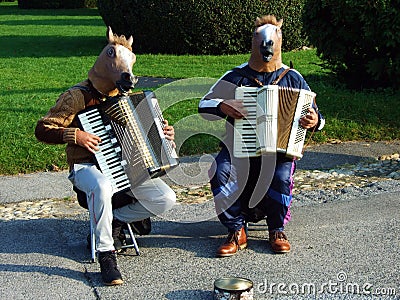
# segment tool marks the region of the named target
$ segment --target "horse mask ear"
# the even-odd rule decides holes
[[[112,30],[110,26],[109,27],[108,25],[106,34],[108,42],[111,43],[114,41],[114,35]]]
[[[110,26],[108,26],[106,35],[107,37],[107,39],[109,43],[113,43],[114,41],[114,34]],[[132,46],[133,42],[133,38],[131,35],[130,37],[127,41],[127,43],[130,45],[128,46]]]
[[[133,43],[133,38],[131,35],[127,41],[128,42],[131,47]]]
[[[277,26],[279,28],[281,28],[283,24],[283,19],[280,19],[277,23],[276,27]]]

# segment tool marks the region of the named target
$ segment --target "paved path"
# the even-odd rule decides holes
[[[142,254],[138,258],[133,250],[119,256],[119,264],[126,283],[119,287],[106,287],[102,285],[97,265],[89,262],[90,254],[86,248],[85,237],[89,230],[86,211],[79,216],[67,219],[48,219],[0,222],[0,299],[183,299],[212,299],[213,280],[223,276],[240,276],[250,278],[255,284],[255,299],[285,299],[286,293],[291,296],[286,299],[387,299],[380,297],[372,298],[368,295],[354,295],[355,290],[361,293],[390,293],[389,299],[397,299],[394,293],[400,294],[399,245],[400,227],[398,217],[400,206],[397,194],[381,194],[375,196],[294,208],[294,219],[286,229],[294,250],[286,255],[274,255],[266,242],[265,228],[260,225],[251,225],[249,233],[249,248],[233,257],[221,259],[214,258],[214,252],[225,236],[225,230],[211,214],[209,220],[197,223],[180,223],[158,218],[153,223],[153,234],[138,239]],[[169,215],[190,214],[194,217],[208,208],[196,206],[189,209],[181,205],[174,208]]]
[[[266,227],[256,224],[249,227],[249,248],[230,258],[218,259],[214,257],[215,251],[225,237],[226,231],[216,219],[211,201],[202,204],[186,205],[177,205],[161,218],[154,218],[152,235],[137,238],[143,255],[137,257],[133,250],[119,256],[119,264],[125,281],[124,285],[117,287],[104,287],[101,282],[98,264],[89,263],[90,254],[86,247],[86,236],[89,230],[87,212],[68,217],[46,218],[34,220],[0,220],[0,299],[159,299],[182,300],[212,299],[213,280],[223,276],[242,276],[253,280],[255,289],[255,299],[400,299],[399,205],[400,186],[393,191],[312,205],[293,207],[293,218],[286,230],[293,247],[292,253],[284,255],[274,255],[266,242]],[[73,195],[70,184],[66,178],[67,172],[50,172],[15,176],[0,176],[0,203],[8,203],[49,198],[64,198]],[[380,143],[349,143],[325,145],[310,147],[299,164],[299,169],[326,169],[347,163],[352,164],[365,159],[399,152],[400,142],[388,144]],[[183,158],[182,163],[189,169],[199,158]],[[201,214],[202,222],[188,223],[181,220],[197,220]]]
[[[399,247],[399,188],[396,193],[387,193],[313,205],[294,207],[293,219],[286,228],[294,250],[286,255],[276,255],[272,253],[266,241],[265,227],[257,224],[250,227],[249,248],[233,257],[221,259],[214,258],[214,252],[225,236],[225,230],[216,219],[210,202],[200,205],[178,205],[162,218],[154,219],[152,235],[137,238],[143,254],[138,258],[133,250],[119,256],[119,264],[126,283],[119,287],[106,287],[102,285],[97,264],[89,263],[90,255],[86,247],[85,239],[89,229],[86,210],[74,217],[31,220],[0,221],[0,299],[210,299],[212,299],[213,280],[223,276],[242,276],[253,280],[255,288],[255,299],[340,299],[399,299],[400,292]],[[1,200],[14,201],[53,196],[68,196],[70,191],[65,172],[55,173],[43,173],[12,177],[0,177]],[[311,149],[301,162],[302,168],[331,166],[344,163],[352,163],[366,158],[398,151],[399,144],[373,143],[351,144],[317,146]],[[205,221],[194,223],[182,223],[173,220],[194,220],[205,212],[209,215]],[[195,158],[185,158],[186,163],[190,163]],[[374,297],[366,293],[375,293]]]

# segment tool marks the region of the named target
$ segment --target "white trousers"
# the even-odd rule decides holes
[[[95,226],[96,245],[97,251],[101,252],[114,250],[112,234],[112,221],[114,217],[119,220],[128,223],[139,221],[152,216],[159,215],[173,207],[176,201],[176,194],[166,183],[159,178],[148,180],[136,187],[131,191],[137,202],[113,210],[111,200],[113,194],[113,190],[110,182],[97,168],[94,164],[75,164],[68,178],[76,188],[86,193],[88,206],[91,220]]]

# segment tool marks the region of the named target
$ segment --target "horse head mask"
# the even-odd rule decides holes
[[[114,96],[120,93],[126,93],[133,88],[138,79],[133,75],[132,70],[133,66],[136,61],[136,57],[132,50],[133,37],[126,39],[124,35],[118,36],[114,34],[109,26],[107,32],[107,37],[108,43],[101,52],[92,68],[88,71],[88,78],[96,89],[102,94],[106,96]]]
[[[251,56],[249,62],[250,67],[251,67],[257,71],[272,72],[280,68],[282,64],[281,55],[282,38],[281,27],[283,23],[283,20],[277,21],[275,16],[269,15],[257,18],[255,23],[256,27],[253,35]]]

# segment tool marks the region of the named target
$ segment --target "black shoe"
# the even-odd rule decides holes
[[[112,236],[114,243],[114,247],[117,252],[119,252],[121,251],[124,240],[124,236],[122,233],[122,229],[125,224],[125,223],[116,219],[115,218],[112,222]]]
[[[123,282],[121,274],[119,270],[118,269],[117,264],[116,253],[113,251],[108,251],[106,252],[99,252],[98,258],[99,260],[102,278],[105,285],[118,285],[123,284]]]
[[[140,235],[148,235],[151,231],[151,222],[150,218],[147,218],[143,220],[130,223],[132,231],[137,234]]]

